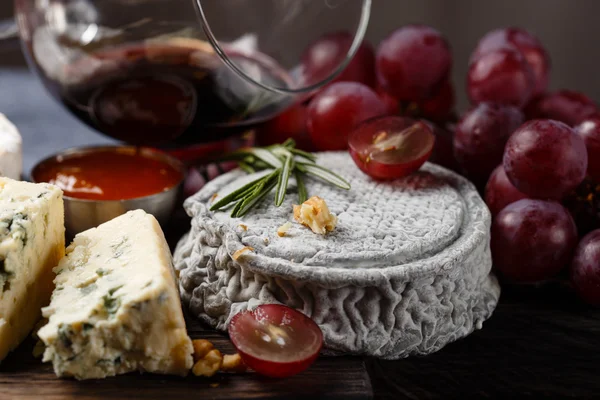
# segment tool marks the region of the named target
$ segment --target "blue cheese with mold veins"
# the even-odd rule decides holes
[[[40,309],[49,303],[53,285],[54,274],[52,270],[64,255],[64,215],[62,191],[53,185],[45,184],[36,184],[16,181],[6,178],[0,178],[0,361],[25,338],[32,329],[40,316]]]
[[[153,216],[137,209],[78,235],[67,249],[67,254],[56,268],[55,288],[50,306],[44,308],[43,313],[50,321],[37,334],[47,347],[44,356],[44,361],[52,361],[57,376],[81,379],[101,378],[138,370],[156,373],[186,375],[192,366],[192,345],[186,330],[169,249],[159,225]]]

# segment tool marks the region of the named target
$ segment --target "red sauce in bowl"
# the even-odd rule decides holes
[[[167,161],[166,156],[152,150],[129,147],[103,147],[84,149],[78,153],[59,155],[43,162],[34,169],[32,176],[36,182],[46,182],[56,185],[61,188],[66,196],[80,199],[95,200],[126,200],[153,195],[171,189],[183,181],[183,172],[171,162]]]

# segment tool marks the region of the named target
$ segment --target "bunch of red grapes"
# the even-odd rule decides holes
[[[309,100],[297,105],[264,126],[258,136],[263,144],[282,141],[291,136],[306,150],[350,150],[360,168],[377,180],[400,177],[417,169],[427,159],[459,172],[471,180],[482,192],[493,217],[491,246],[495,271],[508,283],[535,283],[547,281],[568,272],[572,286],[582,299],[600,307],[600,111],[594,102],[584,94],[569,90],[547,91],[551,66],[549,54],[537,38],[525,30],[513,28],[491,31],[480,40],[470,59],[467,81],[467,93],[473,105],[459,120],[455,116],[455,93],[450,78],[452,59],[450,46],[441,33],[425,25],[409,25],[395,31],[380,43],[376,51],[367,43],[363,43],[356,56],[340,76]],[[304,57],[305,73],[316,74],[339,62],[352,37],[341,33],[324,37],[308,48]],[[360,157],[361,149],[374,147],[385,130],[401,133],[402,149],[385,155],[375,169],[363,168]],[[321,49],[334,49],[324,60]]]

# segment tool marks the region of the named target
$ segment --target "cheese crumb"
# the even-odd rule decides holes
[[[239,224],[239,226],[243,231],[247,231],[248,229],[248,227],[244,224]]]
[[[238,260],[243,254],[249,251],[254,251],[254,248],[247,246],[243,248],[239,250],[238,250],[234,253],[232,257],[234,260]]]
[[[286,222],[286,223],[277,229],[277,233],[279,237],[283,237],[286,236],[287,232],[291,229],[292,225],[290,222]]]
[[[321,198],[317,196],[313,196],[301,205],[294,205],[294,218],[297,222],[310,228],[315,233],[323,235],[334,230],[337,222],[337,217],[330,213],[329,209],[325,201]]]

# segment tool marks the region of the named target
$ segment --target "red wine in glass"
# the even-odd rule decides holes
[[[179,39],[171,42],[132,44],[92,52],[65,67],[64,75],[69,80],[68,84],[45,79],[51,90],[77,117],[105,135],[133,144],[166,146],[171,148],[218,141],[240,133],[271,117],[288,105],[292,98],[267,91],[245,81],[220,60],[208,43],[193,39]],[[227,55],[249,75],[267,85],[279,87],[289,85],[290,77],[262,54],[236,53],[232,51]]]

